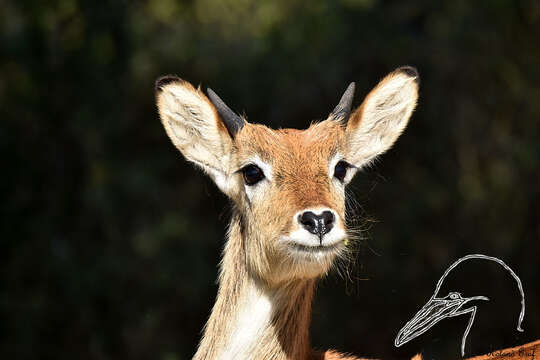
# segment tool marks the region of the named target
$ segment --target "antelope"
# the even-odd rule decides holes
[[[242,359],[347,360],[360,359],[330,350],[323,352],[311,349],[308,333],[311,315],[311,305],[317,280],[328,273],[337,259],[346,256],[349,248],[345,212],[345,188],[357,171],[390,148],[405,128],[418,100],[419,75],[415,67],[399,67],[385,77],[367,96],[361,105],[352,112],[355,84],[351,83],[327,119],[313,124],[305,130],[287,129],[274,130],[262,125],[250,123],[233,111],[209,88],[206,94],[175,75],[162,77],[156,81],[156,100],[161,121],[170,139],[187,160],[195,164],[210,176],[221,191],[232,200],[233,212],[220,265],[218,294],[197,350],[193,359]]]

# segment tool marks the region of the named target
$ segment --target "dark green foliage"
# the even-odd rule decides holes
[[[154,82],[161,75],[174,74],[194,83],[214,88],[238,114],[245,111],[251,121],[278,127],[306,127],[311,120],[326,118],[349,81],[358,84],[356,104],[377,81],[397,66],[416,65],[422,78],[419,106],[402,138],[375,166],[358,175],[350,190],[363,210],[356,215],[377,221],[359,221],[368,240],[359,250],[356,266],[350,266],[347,282],[335,275],[321,284],[314,309],[313,342],[317,348],[335,347],[361,355],[395,358],[423,350],[435,358],[457,358],[466,319],[460,319],[395,351],[392,344],[396,333],[427,300],[445,267],[462,255],[478,252],[502,258],[521,276],[528,301],[523,335],[512,330],[520,308],[512,281],[495,270],[466,277],[475,290],[495,300],[502,292],[506,297],[498,316],[484,317],[480,308],[469,339],[468,354],[511,345],[540,337],[540,299],[538,255],[540,247],[540,6],[535,0],[427,1],[342,0],[338,1],[207,0],[184,2],[158,0],[136,1],[2,1],[0,16],[0,144],[4,158],[1,205],[0,350],[1,359],[188,359],[193,354],[215,296],[217,268],[229,214],[227,201],[210,181],[183,160],[167,138],[155,111]]]

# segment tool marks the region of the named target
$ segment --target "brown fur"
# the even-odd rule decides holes
[[[533,360],[537,359],[540,353],[540,340],[539,340],[522,345],[510,348],[499,350],[493,351],[487,354],[481,355],[466,359],[469,360]],[[423,358],[419,353],[411,360],[422,360]]]

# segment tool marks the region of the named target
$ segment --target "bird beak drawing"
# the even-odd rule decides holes
[[[468,313],[474,311],[473,308],[463,309],[464,305],[469,302],[475,300],[490,300],[484,296],[477,296],[466,298],[461,297],[460,293],[452,293],[444,298],[431,298],[421,309],[398,333],[393,344],[398,348],[413,339],[421,335],[427,331],[437,323],[444,319]]]
[[[463,334],[461,344],[461,355],[464,356],[466,340],[475,318],[477,306],[473,305],[465,308],[465,304],[475,300],[479,300],[488,301],[489,299],[484,296],[462,297],[460,293],[452,291],[446,297],[437,297],[443,282],[451,271],[462,262],[471,259],[481,259],[496,262],[509,272],[516,281],[521,295],[521,309],[516,330],[522,332],[523,330],[521,326],[525,312],[525,296],[520,278],[515,273],[506,263],[498,258],[481,254],[470,254],[458,259],[447,268],[437,283],[434,293],[430,299],[402,329],[398,333],[394,341],[394,346],[399,347],[428,331],[432,327],[440,321],[447,318],[463,315],[469,315],[469,322]]]

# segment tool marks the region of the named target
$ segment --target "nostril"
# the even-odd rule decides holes
[[[314,212],[308,211],[300,215],[299,216],[299,221],[305,229],[314,234],[316,234],[319,232],[318,227],[318,216],[313,213]]]
[[[322,214],[322,219],[324,223],[325,226],[329,226],[329,225],[333,224],[333,223],[335,219],[334,214],[330,211],[324,211]]]
[[[324,227],[323,228],[323,234],[325,234],[327,233],[332,229],[335,218],[334,214],[330,211],[324,211],[321,216]]]

